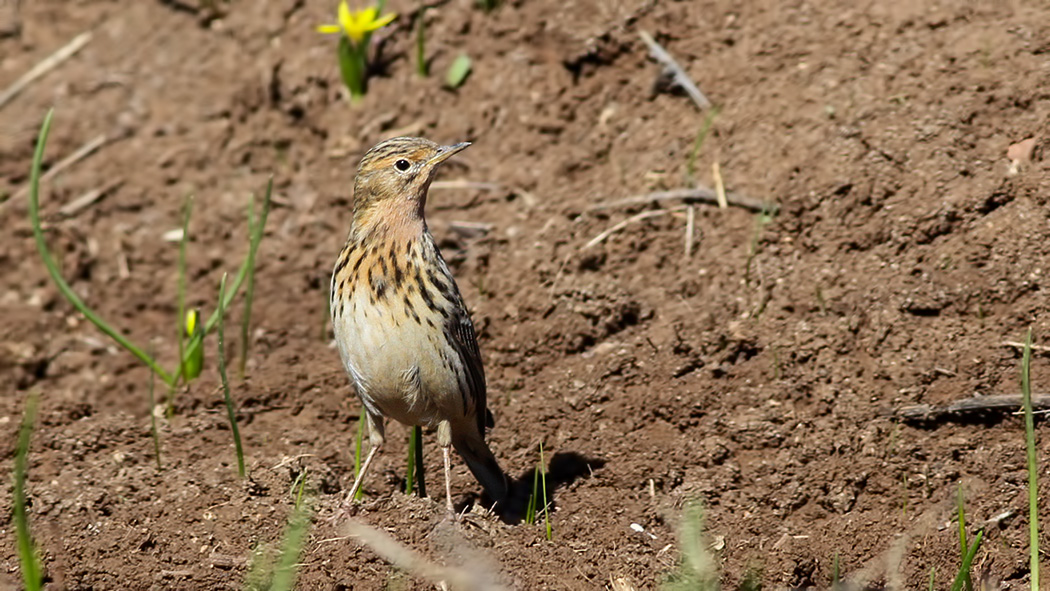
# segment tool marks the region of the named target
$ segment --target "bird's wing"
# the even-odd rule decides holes
[[[455,307],[456,311],[447,321],[447,329],[450,333],[453,346],[459,356],[466,375],[466,380],[470,396],[474,403],[476,419],[478,423],[479,433],[484,437],[487,413],[486,388],[484,372],[476,335],[471,319],[461,304]]]

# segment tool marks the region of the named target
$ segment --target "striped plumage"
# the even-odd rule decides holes
[[[337,344],[345,367],[367,411],[372,447],[347,500],[352,499],[384,437],[384,418],[391,418],[404,424],[436,427],[444,454],[448,503],[451,508],[448,474],[450,444],[460,454],[492,500],[503,501],[507,494],[507,479],[485,442],[485,429],[492,416],[487,412],[485,378],[474,328],[454,280],[426,226],[423,214],[427,192],[438,164],[468,144],[441,147],[425,139],[401,137],[382,142],[364,154],[355,181],[354,217],[349,237],[337,261],[331,281],[331,313]]]

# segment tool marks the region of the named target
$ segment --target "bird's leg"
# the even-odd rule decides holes
[[[370,413],[366,413],[371,447],[350,491],[344,502],[344,508],[351,505],[360,487],[374,457],[384,444],[385,440],[385,433],[384,420],[381,416],[373,415]]]
[[[450,482],[450,459],[451,437],[451,426],[448,420],[438,422],[437,433],[438,442],[442,449],[443,455],[445,483],[447,506],[449,514],[453,515],[455,514],[452,502]]]

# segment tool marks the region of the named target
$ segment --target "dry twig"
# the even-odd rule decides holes
[[[963,415],[986,412],[996,412],[1003,413],[1016,411],[1022,407],[1022,396],[1018,394],[1001,395],[977,396],[965,398],[943,406],[929,405],[925,404],[904,406],[891,411],[893,416],[903,420],[926,421],[936,420],[955,415]],[[1050,409],[1050,394],[1032,394],[1032,407],[1036,410],[1043,410]]]
[[[76,215],[88,207],[98,202],[103,197],[119,187],[125,181],[122,179],[118,179],[101,187],[94,189],[67,203],[60,208],[58,214],[64,217],[71,217]]]
[[[599,244],[613,234],[622,230],[632,224],[645,219],[664,215],[675,212],[681,211],[688,206],[680,206],[675,208],[664,210],[653,210],[644,212],[637,214],[618,223],[607,229],[598,235],[581,248],[581,250],[586,250]]]
[[[83,145],[71,154],[57,163],[41,176],[40,180],[41,184],[52,179],[59,173],[75,164],[93,153],[109,141],[110,137],[106,134],[101,134]],[[15,201],[20,201],[28,192],[29,188],[28,185],[19,190],[8,202]]]
[[[728,206],[724,184],[720,170],[720,164],[716,161],[712,163],[712,175],[715,185],[715,193],[717,202],[720,209],[726,209]]]
[[[691,257],[695,240],[695,207],[692,205],[688,205],[686,211],[687,213],[685,243],[685,258],[687,259]]]
[[[1025,343],[1012,341],[1005,341],[1001,342],[1002,346],[1014,348],[1018,349],[1022,349],[1025,347]],[[1032,351],[1037,352],[1050,352],[1050,346],[1045,346],[1031,345]]]
[[[350,521],[346,527],[349,534],[355,537],[397,568],[438,585],[460,590],[497,590],[503,588],[488,581],[483,577],[471,573],[459,568],[443,566],[432,563],[414,550],[403,545],[384,532],[356,521]]]
[[[592,211],[656,203],[666,201],[679,200],[687,203],[701,203],[718,204],[718,196],[715,190],[702,186],[690,189],[678,189],[666,191],[660,191],[613,201],[598,203],[588,209]],[[766,202],[729,192],[725,196],[727,204],[757,212],[765,212],[776,213],[779,209],[779,204],[772,202]]]
[[[88,31],[80,34],[64,46],[39,63],[8,87],[0,96],[0,108],[5,105],[33,82],[74,55],[92,39],[92,33]]]
[[[701,110],[710,108],[712,104],[672,56],[645,31],[639,31],[639,35],[648,47],[653,58],[662,64],[666,70],[672,74],[674,82],[685,91]]]

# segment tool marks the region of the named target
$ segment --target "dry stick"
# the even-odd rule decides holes
[[[695,208],[693,205],[689,205],[686,210],[687,214],[686,232],[685,239],[685,258],[687,259],[691,257],[695,239]]]
[[[101,134],[83,145],[73,153],[57,163],[41,176],[41,182],[48,181],[64,170],[90,155],[109,141],[110,137],[106,134]],[[28,185],[21,189],[7,202],[20,201],[25,196],[29,189]]]
[[[901,407],[892,411],[893,416],[906,420],[929,420],[938,419],[948,415],[959,415],[971,413],[992,411],[1003,412],[1011,412],[1020,409],[1023,401],[1021,394],[977,396],[962,399],[944,406],[938,406],[922,404]],[[1039,410],[1050,409],[1050,394],[1032,394],[1032,407]]]
[[[712,163],[712,175],[715,185],[716,200],[720,209],[726,209],[728,206],[724,184],[720,171],[720,164],[716,161]]]
[[[61,207],[57,212],[64,217],[71,217],[76,215],[88,207],[96,203],[103,197],[124,183],[124,179],[118,179],[100,187],[92,190],[69,202]]]
[[[33,82],[74,55],[92,39],[92,33],[88,31],[80,34],[67,44],[40,62],[6,89],[0,96],[0,109],[5,105]]]
[[[1002,346],[1021,349],[1025,348],[1025,343],[1010,341],[1004,341],[1000,343]],[[1045,352],[1050,352],[1050,346],[1043,346],[1031,345],[1032,351]]]
[[[375,552],[399,569],[438,585],[448,585],[449,588],[458,589],[495,590],[504,588],[486,580],[485,576],[472,573],[460,568],[440,566],[429,561],[415,550],[403,545],[385,532],[356,521],[351,520],[346,526],[346,532],[357,538]]]
[[[664,210],[653,210],[640,213],[618,223],[604,231],[586,244],[580,250],[585,250],[593,247],[607,239],[611,235],[625,228],[631,224],[649,218],[656,217],[684,210],[687,206],[681,206],[670,209]]]
[[[598,203],[587,209],[593,211],[678,200],[688,203],[701,203],[718,204],[718,197],[715,191],[702,185],[695,188],[653,192],[648,194],[634,196],[618,200]],[[765,212],[776,213],[779,209],[779,204],[772,202],[766,202],[729,192],[725,196],[727,204],[757,212]]]
[[[701,110],[710,108],[712,104],[689,77],[684,70],[664,48],[655,41],[651,35],[644,31],[639,31],[639,35],[648,47],[652,56],[668,70],[672,73],[675,83],[685,90]]]

